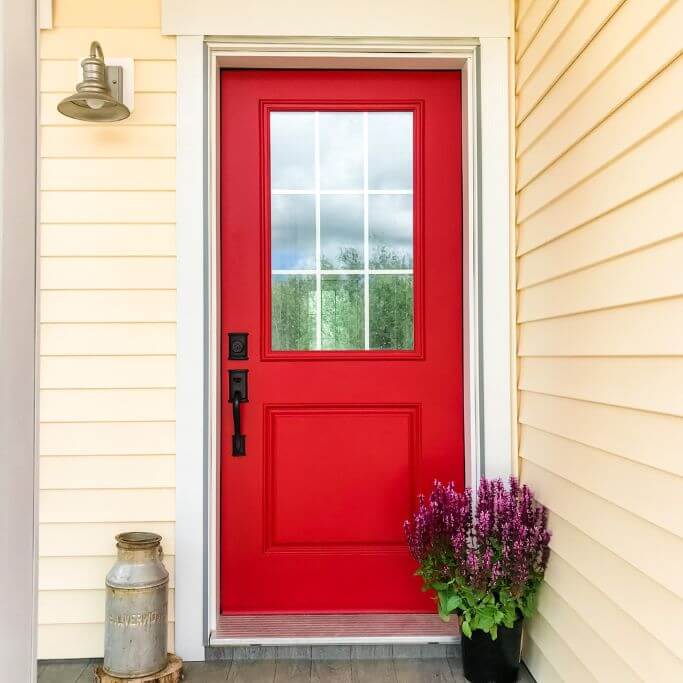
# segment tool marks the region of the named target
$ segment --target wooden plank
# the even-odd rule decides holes
[[[679,537],[683,537],[683,517],[676,506],[662,504],[662,500],[683,500],[683,478],[642,465],[629,460],[528,426],[522,425],[520,433],[520,456],[546,470],[646,520]]]
[[[161,27],[161,13],[160,0],[118,0],[114,3],[102,2],[83,2],[83,0],[59,0],[55,5],[53,19],[53,27],[89,27],[128,28]]]
[[[522,655],[524,661],[537,681],[545,683],[564,683],[564,681],[580,681],[584,683],[596,683],[596,679],[541,614],[535,614],[533,618],[526,624]]]
[[[113,323],[109,324],[91,323],[43,323],[41,327],[41,356],[54,355],[166,355],[175,353],[175,325],[171,323]]]
[[[540,33],[518,64],[517,73],[517,92],[524,90],[525,99],[535,104],[544,96],[595,37],[617,9],[623,4],[625,0],[606,0],[608,1],[583,3],[573,16],[565,9],[563,22],[556,21],[557,10],[542,29],[544,40],[540,41]],[[554,31],[546,31],[552,21]],[[543,42],[543,49],[536,48]]]
[[[57,661],[47,663],[39,667],[39,680],[43,683],[74,683],[85,680],[84,677],[88,675],[91,665],[88,660],[72,661]]]
[[[130,116],[116,125],[124,127],[139,125],[170,125],[175,126],[176,118],[176,95],[172,93],[137,93],[134,97],[134,104]],[[72,127],[83,126],[82,122],[64,115],[57,110],[57,106],[61,100],[73,91],[68,90],[63,92],[47,93],[41,94],[40,99],[41,125]]]
[[[124,455],[173,454],[175,450],[175,425],[173,421],[151,421],[143,423],[138,422],[62,423],[42,423],[40,431],[40,455]]]
[[[683,318],[683,297],[639,304],[525,323],[519,327],[518,352],[519,356],[626,356],[683,355],[683,337],[680,333],[680,322]]]
[[[169,224],[42,224],[40,232],[42,256],[175,256],[175,225]]]
[[[518,322],[525,322],[648,301],[670,297],[679,297],[683,291],[683,270],[680,265],[683,254],[683,236],[633,253],[625,255],[595,266],[522,290],[518,299]]]
[[[228,674],[228,681],[232,681],[236,683],[263,683],[274,680],[276,661],[272,660],[237,660],[233,661]]]
[[[342,660],[313,660],[311,672],[311,681],[323,683],[352,683],[353,679],[350,659]]]
[[[615,654],[624,667],[623,673],[612,664],[612,672],[624,676],[632,676],[632,680],[647,680],[662,681],[675,680],[680,671],[680,660],[623,611],[620,606],[612,602],[559,556],[553,556],[546,571],[545,582],[559,598],[565,601],[568,606],[588,624],[601,624],[600,636]],[[631,680],[615,676],[614,680]],[[593,671],[600,672],[597,667]]]
[[[404,683],[451,682],[456,680],[445,657],[435,659],[398,659],[394,660],[394,666],[398,683]]]
[[[173,420],[175,416],[175,390],[171,389],[67,389],[63,390],[41,389],[40,394],[41,422],[69,422],[150,421]]]
[[[129,159],[112,158],[74,159],[41,159],[41,189],[48,190],[91,191],[95,190],[104,191],[143,190],[158,191],[162,190],[175,191],[175,161],[171,159],[147,159],[143,158]]]
[[[172,488],[175,484],[175,457],[171,455],[118,456],[42,456],[40,462],[40,490],[57,489],[103,489]]]
[[[175,219],[175,192],[160,191],[44,191],[41,194],[41,218],[47,223],[173,223]]]
[[[176,65],[174,61],[135,60],[134,65],[134,84],[135,94],[145,92],[176,92]],[[74,89],[78,79],[78,60],[74,58],[70,59],[58,59],[41,59],[40,64],[40,92],[45,93],[55,93],[70,92]]]
[[[626,151],[651,135],[657,130],[675,119],[683,110],[683,92],[676,86],[683,81],[683,57],[680,57],[614,112],[596,128],[579,141],[518,194],[518,221],[522,222],[611,162]]]
[[[559,0],[535,0],[524,14],[518,26],[517,35],[517,61],[522,56],[542,26],[557,4]]]
[[[519,223],[518,253],[523,254],[595,219],[683,173],[683,159],[674,152],[683,142],[683,114],[631,149],[625,154],[523,221]]]
[[[683,358],[619,357],[558,358],[530,357],[521,361],[519,389],[541,393],[678,416],[683,416],[683,393],[680,389],[683,384]]]
[[[103,47],[106,56],[122,56],[131,57],[135,60],[176,60],[175,37],[162,35],[158,28],[128,28],[124,30],[107,27],[97,27],[97,38]],[[40,48],[40,59],[80,59],[87,55],[90,43],[93,39],[93,27],[79,28],[59,28],[41,33]]]
[[[664,588],[613,553],[581,532],[556,514],[550,513],[549,524],[553,532],[551,547],[555,556],[560,558],[570,565],[613,603],[629,614],[630,618],[637,622],[649,633],[660,640],[667,649],[676,656],[683,659],[683,643],[677,635],[683,615],[683,603]]]
[[[174,322],[176,315],[176,301],[175,290],[96,290],[92,291],[82,290],[60,290],[44,291],[40,293],[41,320],[46,323],[67,322],[122,322],[126,323],[135,322]]]
[[[40,362],[41,388],[46,389],[117,388],[175,388],[175,369],[176,359],[174,355],[161,356],[54,356],[42,358]]]
[[[225,683],[231,663],[223,661],[206,661],[204,662],[185,662],[183,670],[184,678],[182,680],[197,683]]]
[[[108,557],[41,557],[39,563],[39,590],[99,590],[104,587],[106,575],[115,561],[115,555]],[[166,555],[163,560],[166,568],[169,572],[169,584],[170,588],[175,588],[175,560],[174,556]],[[67,652],[55,658],[68,657]]]
[[[158,157],[175,158],[175,126],[118,126],[90,124],[79,126],[45,126],[41,128],[40,157],[57,158],[85,158],[108,157],[132,158],[145,157]]]
[[[683,477],[683,459],[679,456],[683,451],[683,419],[671,416],[633,410],[603,404],[523,391],[520,396],[519,420],[522,425],[528,425],[620,456],[651,467]]]
[[[554,85],[537,104],[527,97],[523,88],[517,99],[518,150],[520,154],[530,148],[532,144],[539,144],[541,136],[552,127],[563,128],[562,118],[581,115],[578,120],[591,121],[586,133],[620,103],[625,100],[678,54],[678,48],[673,45],[671,27],[676,25],[675,17],[667,15],[658,16],[663,10],[672,6],[671,0],[653,0],[645,4],[638,0],[627,0]],[[578,138],[567,130],[565,144],[569,147]]]
[[[127,489],[41,490],[39,498],[41,507],[41,522],[119,522],[156,520],[161,521],[173,521],[175,517],[175,494],[173,488],[159,489]]]
[[[40,624],[70,624],[103,623],[105,615],[105,589],[95,590],[43,591],[38,592],[38,611]],[[170,622],[174,621],[174,591],[170,589],[169,594],[168,617]]]
[[[679,561],[680,553],[680,539],[624,510],[558,477],[529,461],[523,460],[521,464],[522,479],[530,485],[539,501],[595,541],[622,558],[678,597],[683,597],[683,588],[680,581]]]
[[[175,288],[175,257],[43,257],[40,264],[41,270],[41,289],[46,290],[70,290],[79,289],[86,290],[105,289],[128,290],[134,289],[167,290]]]
[[[395,683],[398,681],[394,668],[392,659],[380,659],[376,660],[368,659],[351,661],[353,683]]]
[[[117,534],[129,531],[146,531],[161,534],[164,552],[168,555],[175,555],[175,522],[155,522],[147,521],[137,522],[126,521],[118,522],[41,523],[39,527],[39,544],[41,557],[111,556],[114,552],[114,538]]]
[[[683,175],[640,196],[595,220],[521,256],[517,263],[517,284],[520,289],[584,268],[675,236],[683,233],[677,202],[683,191]]]
[[[276,663],[275,674],[274,679],[275,683],[309,683],[311,677],[312,661],[308,658],[306,659],[278,659]]]

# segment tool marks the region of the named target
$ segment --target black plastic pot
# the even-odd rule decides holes
[[[493,640],[488,634],[480,630],[473,631],[471,639],[462,634],[461,642],[464,673],[466,679],[472,683],[513,683],[517,680],[521,655],[522,619],[518,619],[512,628],[498,626],[497,639]]]

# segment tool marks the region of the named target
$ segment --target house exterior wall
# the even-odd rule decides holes
[[[113,535],[125,529],[148,529],[161,533],[173,582],[174,551],[175,221],[175,38],[161,35],[159,0],[119,0],[107,3],[84,0],[54,0],[54,28],[40,34],[40,368],[40,410],[39,605],[38,658],[87,657],[101,655],[103,644],[104,576],[114,557]],[[55,108],[59,100],[75,88],[78,58],[87,55],[91,40],[100,40],[106,56],[135,58],[135,107],[130,119],[116,126],[81,123],[61,116]]]
[[[683,556],[681,501],[683,497],[683,334],[683,225],[679,214],[683,185],[683,63],[680,33],[683,22],[682,0],[537,0],[518,3],[516,68],[519,433],[520,472],[550,511],[552,553],[537,615],[528,627],[524,658],[538,681],[679,681],[683,670],[683,582],[680,575]]]

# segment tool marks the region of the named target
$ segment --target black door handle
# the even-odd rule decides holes
[[[240,407],[242,403],[248,402],[248,387],[247,380],[248,370],[229,370],[229,400],[232,404],[233,422],[232,451],[232,456],[242,456],[246,455],[246,436],[242,433]]]

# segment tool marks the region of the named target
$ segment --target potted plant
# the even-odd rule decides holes
[[[465,677],[473,683],[507,683],[517,680],[521,651],[522,621],[533,613],[537,595],[548,559],[550,534],[547,528],[547,510],[536,502],[530,489],[511,478],[507,488],[502,480],[481,480],[477,494],[476,512],[473,516],[471,488],[459,493],[453,483],[446,484],[436,481],[428,500],[420,495],[417,508],[411,519],[405,522],[405,533],[412,556],[420,564],[416,574],[422,577],[424,590],[435,590],[439,615],[447,622],[454,613],[458,617],[462,637],[462,652]]]

